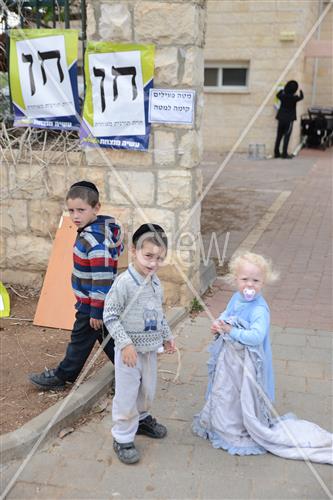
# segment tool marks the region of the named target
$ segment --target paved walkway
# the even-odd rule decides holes
[[[143,459],[137,464],[129,467],[119,463],[112,450],[110,406],[102,413],[89,418],[71,434],[47,443],[35,454],[17,480],[7,498],[71,499],[76,498],[108,499],[113,498],[132,499],[136,498],[209,499],[235,498],[240,499],[318,499],[333,498],[332,467],[325,465],[308,465],[300,461],[285,460],[268,454],[256,457],[234,457],[221,450],[214,450],[207,442],[192,435],[190,425],[193,414],[201,408],[207,381],[206,366],[210,320],[203,314],[192,320],[188,318],[177,329],[180,355],[160,357],[158,396],[154,404],[154,414],[169,427],[169,435],[161,442],[138,436],[137,443]],[[274,364],[277,380],[277,410],[281,413],[291,411],[328,429],[332,428],[332,323],[329,315],[331,295],[331,239],[332,225],[330,208],[331,186],[329,153],[306,151],[297,159],[289,161],[276,160],[261,162],[235,161],[226,168],[221,177],[222,186],[213,189],[227,190],[229,196],[234,199],[244,196],[240,203],[246,206],[255,201],[260,189],[276,189],[265,193],[260,209],[248,212],[248,223],[237,233],[238,247],[246,237],[255,250],[271,256],[282,275],[279,283],[267,289],[266,295],[271,305],[273,318],[272,337]],[[225,305],[232,291],[216,280],[214,296],[206,298],[209,308],[215,316]],[[9,481],[19,466],[18,461],[3,468],[4,485]],[[273,206],[282,191],[289,195]],[[247,175],[235,175],[246,168]]]
[[[303,150],[300,156],[292,160],[271,160],[252,162],[246,159],[234,160],[223,172],[204,202],[204,210],[210,210],[206,205],[214,206],[214,198],[221,198],[225,208],[216,216],[216,226],[224,228],[220,240],[220,248],[224,244],[226,231],[231,231],[227,253],[227,258],[246,240],[246,247],[270,257],[276,267],[281,273],[279,283],[264,291],[272,311],[272,323],[284,327],[299,327],[320,330],[331,330],[333,325],[332,302],[332,174],[333,159],[332,151]],[[228,289],[220,283],[216,285],[220,290],[209,303],[215,314],[229,297]],[[234,211],[241,215],[242,221],[237,223],[236,231],[234,216],[231,224],[224,220],[230,206],[229,198],[233,198]],[[212,159],[209,164],[210,170],[206,171],[206,184],[217,169]],[[224,192],[228,194],[223,202]]]

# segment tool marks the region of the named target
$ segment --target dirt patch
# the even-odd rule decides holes
[[[202,220],[204,220],[204,224],[202,224],[202,235],[209,234],[213,231],[219,233],[223,233],[241,228],[244,221],[244,215],[246,215],[246,210],[240,210],[240,203],[238,199],[235,199],[235,195],[228,195],[225,191],[219,192],[215,189],[211,189],[202,202]]]
[[[71,386],[60,392],[39,390],[28,382],[27,377],[28,373],[43,371],[45,367],[53,368],[63,359],[70,336],[70,331],[33,326],[32,322],[38,301],[38,291],[15,286],[15,290],[21,297],[9,289],[11,304],[11,319],[0,319],[0,328],[1,347],[0,356],[1,365],[0,372],[0,401],[1,405],[0,428],[0,435],[16,429],[67,395]],[[109,361],[103,352],[97,360],[87,376],[88,379],[102,366]],[[98,347],[97,342],[93,354]]]
[[[249,190],[237,191],[231,191],[231,194],[223,190],[216,188],[211,188],[202,202],[202,226],[201,230],[203,235],[209,234],[213,231],[219,234],[223,233],[242,230],[246,226],[251,226],[264,214],[271,202],[272,194],[260,193]]]

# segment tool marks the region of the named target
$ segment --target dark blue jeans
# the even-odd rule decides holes
[[[65,356],[58,366],[55,371],[55,375],[59,378],[64,381],[74,382],[80,373],[95,344],[97,339],[101,345],[108,332],[104,324],[103,329],[95,330],[90,326],[90,316],[77,311],[76,315],[76,319],[72,330],[70,343],[68,344]],[[111,336],[104,348],[104,351],[113,364],[114,362],[114,342]]]

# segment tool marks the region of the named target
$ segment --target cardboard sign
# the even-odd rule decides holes
[[[74,306],[76,301],[71,285],[71,276],[73,264],[73,246],[77,233],[77,229],[68,216],[62,216],[54,241],[50,258],[34,319],[33,325],[71,330],[73,326],[75,318],[75,310]]]

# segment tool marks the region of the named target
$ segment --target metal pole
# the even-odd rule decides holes
[[[39,30],[40,27],[41,21],[40,4],[40,1],[38,0],[36,0],[36,26]]]
[[[85,80],[84,63],[85,58],[86,42],[86,31],[87,27],[86,6],[86,2],[85,0],[81,0],[81,27],[82,47],[82,59],[83,71],[84,91],[84,96],[85,94],[86,84]]]
[[[56,1],[54,0],[52,0],[52,20],[53,28],[56,28]]]
[[[18,11],[20,19],[20,27],[23,28],[24,28],[24,16],[23,16],[21,4],[19,4],[18,7]]]
[[[317,96],[317,86],[318,66],[318,57],[315,57],[313,68],[313,78],[312,87],[311,102],[311,106],[312,108],[315,104]],[[320,0],[318,10],[319,8],[319,16],[321,15],[323,8],[323,2],[324,1]],[[318,40],[320,39],[321,25],[319,25],[316,34],[316,39]]]
[[[7,9],[4,9],[5,32],[5,47],[6,55],[7,69],[8,81],[9,93],[10,109],[10,113],[13,117],[14,113],[11,90],[10,81],[10,41],[9,32],[8,17],[8,13]]]
[[[70,28],[70,11],[69,0],[65,0],[64,3],[64,11],[65,27],[66,29]]]

